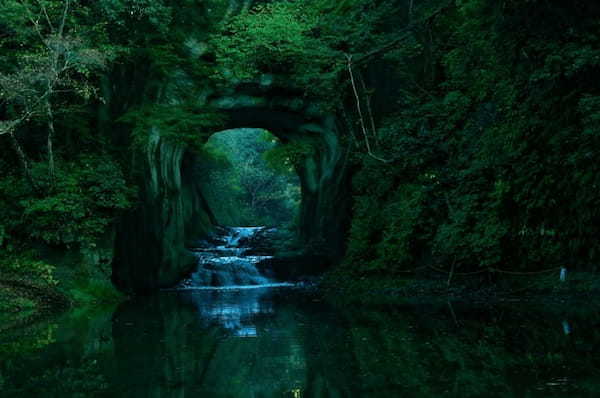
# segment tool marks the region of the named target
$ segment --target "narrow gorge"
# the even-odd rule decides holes
[[[125,291],[146,292],[159,288],[172,286],[190,271],[194,264],[194,258],[187,249],[187,243],[212,234],[219,224],[204,197],[198,175],[203,160],[202,155],[195,154],[163,138],[159,129],[152,128],[150,142],[140,150],[143,163],[140,167],[140,205],[120,221],[117,228],[115,258],[113,265],[113,282]],[[309,151],[294,169],[300,179],[301,201],[298,225],[298,239],[308,246],[317,245],[319,252],[310,254],[326,266],[338,263],[344,253],[349,211],[351,205],[349,191],[350,187],[349,150],[340,139],[341,127],[336,117],[317,113],[313,105],[293,96],[294,90],[276,84],[276,80],[268,76],[263,78],[267,83],[231,88],[231,96],[213,96],[205,100],[226,114],[226,124],[220,130],[240,128],[266,129],[285,144],[301,143]],[[177,101],[177,97],[165,97],[162,102]],[[198,136],[211,137],[206,132],[198,131]],[[184,78],[177,73],[178,80]]]
[[[590,398],[600,396],[600,161],[600,1],[495,0],[0,0],[0,398],[42,397],[383,398],[395,397],[452,398]]]

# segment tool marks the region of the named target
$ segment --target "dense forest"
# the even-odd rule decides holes
[[[397,396],[399,385],[413,393],[428,384],[426,396],[483,396],[510,379],[516,396],[536,396],[568,383],[561,373],[571,363],[579,376],[597,374],[597,335],[588,315],[543,310],[504,317],[504,311],[454,310],[448,296],[479,304],[495,294],[594,295],[600,290],[597,274],[600,254],[600,3],[594,1],[500,0],[0,0],[0,334],[34,324],[36,328],[16,343],[0,346],[0,396],[35,394],[41,384],[50,396],[115,396],[97,366],[112,370],[112,352],[118,353],[122,374],[143,367],[148,347],[160,347],[179,364],[214,361],[223,330],[238,337],[255,337],[280,328],[291,346],[278,341],[287,373],[274,383],[281,392],[259,396]],[[98,339],[80,346],[87,355],[64,354],[63,374],[36,357],[18,357],[53,345],[56,328],[65,343],[74,329]],[[196,379],[220,380],[221,371],[195,368],[173,382],[173,370],[155,355],[152,380],[170,379],[159,387],[140,384],[131,396],[148,396],[150,389],[179,389]],[[444,310],[425,308],[436,320],[423,319],[419,312],[403,312],[391,320],[381,296],[443,300]],[[232,390],[210,390],[217,396],[241,396],[248,369],[271,370],[237,365]],[[219,295],[160,296],[157,291],[240,289],[220,302]],[[309,289],[310,300],[300,294],[252,293],[247,287]],[[527,367],[527,377],[552,380],[526,394],[517,374]],[[3,374],[24,374],[39,365],[43,372],[36,385]],[[119,309],[86,318],[83,308],[119,305]],[[69,308],[76,309],[69,321],[38,323]],[[571,391],[571,396],[592,396],[599,387],[593,383]],[[128,324],[144,329],[143,344],[132,340]],[[524,350],[504,351],[504,342],[525,340]],[[307,387],[296,387],[295,372],[304,372],[307,367]],[[66,373],[73,390],[52,389]],[[241,357],[266,348],[237,345]],[[211,330],[200,337],[189,329],[194,324]],[[431,374],[438,374],[444,385],[430,386]],[[222,318],[230,304],[239,318]],[[578,327],[587,333],[564,343]],[[314,357],[321,343],[333,348]],[[256,324],[247,326],[249,314],[258,314]],[[474,352],[469,347],[473,338],[482,339]],[[401,367],[398,357],[418,365]],[[385,395],[375,393],[386,380]],[[202,351],[185,351],[197,343]]]
[[[28,287],[56,289],[81,298],[112,292],[112,281],[124,291],[145,290],[178,282],[190,268],[180,250],[191,240],[206,237],[219,225],[284,225],[295,245],[346,277],[400,277],[423,267],[449,274],[537,273],[559,269],[597,271],[600,204],[597,156],[600,149],[600,88],[595,77],[600,67],[600,6],[593,2],[501,1],[326,0],[247,2],[177,0],[6,0],[1,5],[0,36],[0,207],[1,287],[6,290]],[[219,130],[256,127],[246,143],[217,140]],[[253,215],[248,209],[249,201],[263,204]],[[137,283],[130,282],[143,272],[153,275]]]
[[[292,229],[298,215],[297,211],[300,200],[300,188],[298,178],[290,164],[277,162],[278,153],[281,149],[277,139],[268,132],[249,129],[236,129],[213,135],[205,146],[205,162],[199,166],[201,174],[197,177],[202,181],[202,189],[211,210],[221,225],[238,226],[271,226]],[[274,157],[275,163],[269,161]]]

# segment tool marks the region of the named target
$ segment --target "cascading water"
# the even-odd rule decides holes
[[[194,249],[195,254],[198,259],[198,266],[195,272],[177,287],[181,289],[233,289],[284,286],[290,285],[285,283],[277,283],[260,273],[256,265],[261,261],[273,257],[262,255],[244,255],[252,248],[247,245],[259,234],[266,231],[266,227],[238,227],[226,229],[227,233],[219,238],[213,240],[213,244],[204,243],[201,247]]]

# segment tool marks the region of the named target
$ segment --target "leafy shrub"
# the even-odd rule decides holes
[[[5,256],[0,258],[0,278],[17,279],[23,280],[30,283],[51,287],[57,286],[59,282],[54,276],[55,267],[44,262],[36,259],[29,253],[23,253],[25,254]]]
[[[200,153],[208,136],[223,124],[223,116],[210,109],[206,110],[196,109],[192,104],[160,105],[145,105],[131,110],[121,117],[120,121],[133,125],[133,144],[135,148],[145,149],[154,134],[174,144],[184,145],[189,149]]]
[[[67,245],[91,242],[103,233],[118,214],[131,206],[134,192],[127,184],[119,166],[108,156],[82,155],[72,162],[59,162],[54,186],[48,181],[46,164],[40,163],[34,164],[32,171],[35,179],[40,186],[40,191],[34,191],[27,182],[18,175],[9,175],[0,179],[0,225],[2,225],[4,246],[9,249],[16,249],[20,240],[32,238],[53,245]]]
[[[600,87],[593,77],[600,69],[597,39],[599,6],[577,0],[577,7],[533,1],[526,4],[513,2],[504,7],[493,7],[489,1],[472,0],[459,2],[444,10],[429,27],[433,35],[424,41],[418,35],[398,45],[398,52],[405,57],[391,67],[385,84],[409,87],[398,98],[398,107],[390,109],[388,118],[379,121],[378,138],[391,164],[382,164],[358,156],[359,169],[354,179],[355,206],[349,243],[349,260],[359,270],[404,270],[411,261],[414,267],[433,261],[449,270],[452,263],[462,271],[491,267],[531,271],[547,269],[560,264],[584,268],[597,263],[600,252],[597,239],[600,222],[600,171],[596,157],[600,150]],[[420,195],[407,195],[407,189],[412,189]],[[421,47],[413,45],[415,40],[423,42]],[[419,68],[412,68],[409,56]]]

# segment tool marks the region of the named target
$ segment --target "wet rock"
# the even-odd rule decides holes
[[[221,230],[213,236],[211,241],[202,242],[203,247],[194,248],[194,254],[197,259],[197,268],[188,279],[182,282],[179,287],[198,287],[252,286],[270,284],[271,280],[257,269],[256,264],[269,256],[250,255],[246,253],[249,249],[248,245],[260,242],[262,238],[254,238],[267,229],[260,227],[240,227],[238,228],[228,228]]]
[[[300,281],[321,274],[324,270],[330,266],[330,259],[324,255],[303,253],[296,253],[286,255],[278,256],[260,261],[257,265],[260,272],[275,279],[285,281]]]

